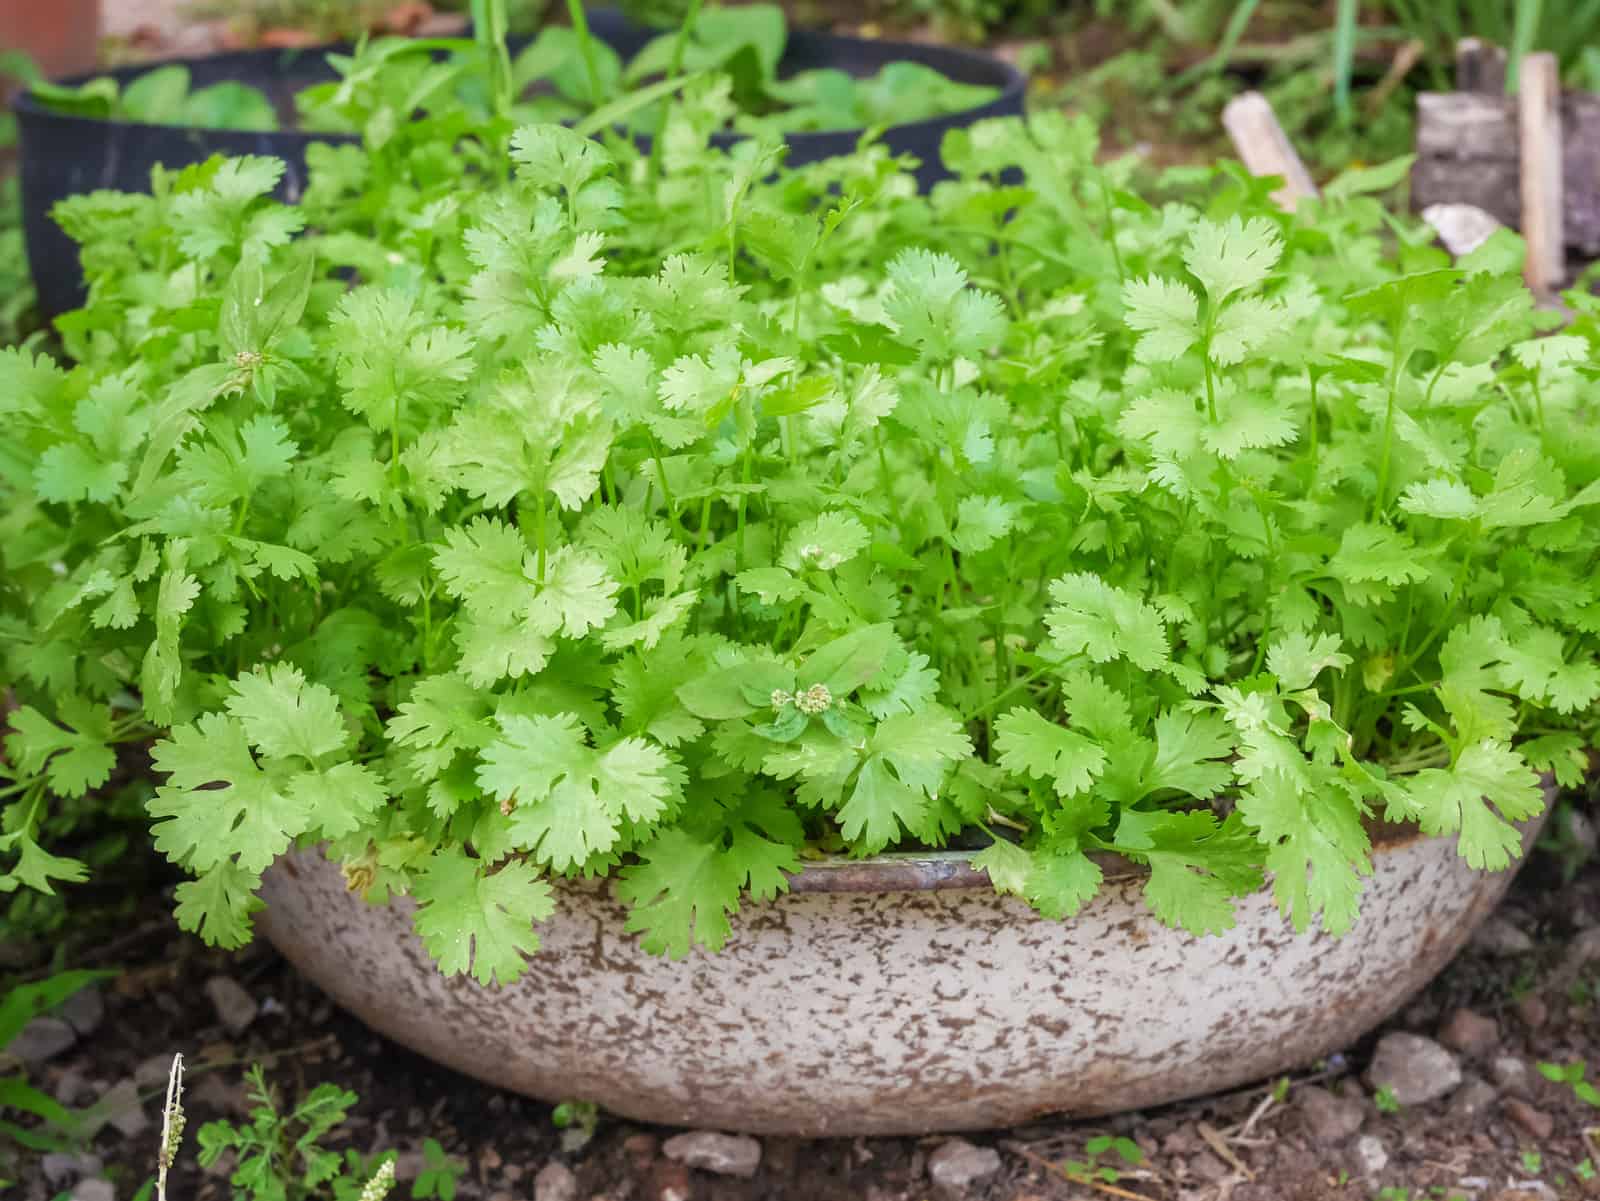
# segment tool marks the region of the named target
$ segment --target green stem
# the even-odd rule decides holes
[[[597,107],[603,102],[603,98],[599,75],[594,55],[593,42],[586,16],[583,0],[567,0],[567,8],[572,25],[577,35],[580,52],[591,91],[591,101]]]
[[[670,80],[676,80],[682,72],[683,62],[702,4],[702,0],[691,0],[675,39],[671,58],[666,78]]]
[[[1319,373],[1314,370],[1309,370],[1310,400],[1309,450],[1313,482],[1315,479],[1319,463],[1319,432],[1320,422],[1318,392]]]
[[[1398,342],[1393,352],[1389,378],[1384,430],[1380,462],[1372,515],[1372,520],[1376,521],[1384,510],[1389,478],[1393,436],[1394,418],[1397,400],[1400,365],[1400,348]]]
[[[546,521],[547,516],[546,501],[542,491],[537,497],[536,520],[536,532],[537,561],[536,574],[537,581],[541,586],[545,583],[547,544]]]

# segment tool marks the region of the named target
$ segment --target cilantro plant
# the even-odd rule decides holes
[[[262,871],[291,846],[322,843],[365,898],[415,897],[417,932],[445,971],[505,982],[521,973],[563,877],[610,876],[645,947],[677,956],[723,944],[740,905],[775,897],[808,856],[974,845],[995,886],[1063,919],[1096,894],[1106,851],[1148,866],[1145,898],[1162,921],[1217,932],[1268,875],[1288,921],[1344,932],[1355,921],[1375,824],[1413,821],[1486,870],[1507,867],[1543,801],[1539,773],[1576,782],[1595,728],[1600,435],[1590,383],[1600,308],[1580,295],[1568,330],[1546,338],[1503,239],[1455,266],[1363,192],[1375,176],[1351,175],[1290,216],[1240,172],[1182,170],[1136,195],[1129,163],[1097,164],[1094,131],[1059,114],[978,125],[945,141],[955,179],[925,197],[881,147],[790,171],[767,142],[708,148],[735,109],[728,78],[694,77],[668,109],[654,155],[551,125],[467,124],[457,112],[391,125],[374,75],[365,144],[316,151],[300,207],[269,201],[280,164],[246,157],[156,176],[153,195],[75,197],[58,216],[83,243],[90,301],[58,323],[73,366],[13,350],[0,357],[0,653],[17,707],[4,743],[6,888],[79,878],[82,866],[38,839],[51,812],[106,783],[120,747],[153,742],[155,843],[194,877],[178,889],[178,919],[216,944],[248,939]]]

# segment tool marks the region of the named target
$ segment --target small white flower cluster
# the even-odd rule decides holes
[[[774,710],[780,710],[788,704],[792,702],[801,713],[809,716],[824,712],[831,707],[833,699],[830,691],[825,684],[818,683],[792,694],[782,689],[777,689],[772,692],[770,700]]]
[[[395,1161],[391,1158],[384,1161],[364,1187],[358,1201],[382,1201],[395,1184]]]

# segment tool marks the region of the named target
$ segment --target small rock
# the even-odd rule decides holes
[[[1500,1038],[1498,1024],[1495,1020],[1465,1008],[1458,1008],[1451,1013],[1439,1030],[1438,1039],[1443,1045],[1468,1056],[1477,1057],[1485,1054],[1497,1045]]]
[[[1473,936],[1471,943],[1474,949],[1494,957],[1514,957],[1534,951],[1534,943],[1528,935],[1502,917],[1495,916],[1484,922]]]
[[[238,982],[227,976],[214,976],[206,981],[204,989],[213,1006],[220,1021],[231,1033],[238,1035],[250,1026],[258,1015],[259,1007],[254,999]]]
[[[71,1201],[115,1201],[115,1191],[111,1182],[102,1178],[81,1179],[72,1190],[70,1195]]]
[[[1421,1105],[1446,1095],[1461,1083],[1461,1071],[1455,1055],[1430,1039],[1406,1032],[1395,1032],[1384,1036],[1378,1044],[1367,1075],[1373,1088],[1388,1088],[1397,1102],[1403,1106]]]
[[[1554,1131],[1554,1120],[1552,1116],[1536,1108],[1519,1098],[1508,1098],[1505,1102],[1503,1108],[1510,1120],[1532,1137],[1541,1141],[1548,1139]]]
[[[98,1103],[110,1125],[129,1139],[140,1137],[150,1128],[150,1120],[140,1102],[138,1087],[131,1077],[119,1082],[103,1094]]]
[[[1003,1165],[999,1154],[991,1148],[981,1148],[963,1139],[948,1139],[931,1153],[927,1166],[928,1177],[937,1185],[953,1191],[964,1191],[973,1185],[998,1173]]]
[[[134,1070],[133,1078],[142,1090],[149,1090],[166,1086],[171,1069],[173,1057],[168,1054],[157,1054],[141,1060]]]
[[[422,1172],[426,1165],[426,1160],[421,1150],[414,1149],[397,1152],[394,1160],[396,1180],[401,1181],[408,1181],[416,1179]]]
[[[1557,1195],[1550,1186],[1541,1181],[1524,1181],[1508,1189],[1496,1193],[1487,1201],[1558,1201]]]
[[[1365,1135],[1357,1140],[1354,1151],[1357,1164],[1362,1175],[1369,1181],[1376,1181],[1388,1166],[1389,1154],[1383,1142],[1375,1136]]]
[[[1499,220],[1482,208],[1467,203],[1445,203],[1428,206],[1422,213],[1424,221],[1434,229],[1444,247],[1452,256],[1459,257],[1470,253],[1478,248],[1503,226]]]
[[[1231,1168],[1209,1149],[1204,1149],[1191,1158],[1188,1163],[1188,1171],[1190,1176],[1207,1183],[1214,1183],[1230,1176]]]
[[[70,1048],[76,1042],[76,1035],[71,1025],[62,1019],[47,1016],[33,1018],[24,1025],[22,1029],[5,1049],[8,1054],[27,1065],[36,1065],[46,1062]]]
[[[749,1178],[754,1176],[760,1164],[762,1152],[761,1144],[755,1139],[746,1135],[733,1135],[708,1131],[699,1131],[673,1136],[662,1145],[662,1153],[670,1159],[713,1174]]]
[[[557,1161],[551,1161],[543,1167],[534,1179],[534,1201],[576,1201],[578,1190],[578,1182],[573,1172],[563,1164]]]
[[[51,1089],[51,1093],[58,1102],[67,1107],[73,1108],[92,1100],[98,1089],[74,1067],[63,1072]]]
[[[645,1175],[659,1150],[659,1140],[652,1134],[640,1132],[628,1136],[623,1140],[622,1151],[632,1168],[635,1175],[641,1176]]]
[[[1183,1156],[1197,1151],[1203,1145],[1193,1125],[1186,1123],[1170,1133],[1163,1140],[1161,1146],[1162,1153],[1168,1156]]]
[[[43,1155],[40,1166],[45,1182],[56,1189],[67,1186],[87,1177],[98,1177],[103,1170],[103,1161],[97,1156],[86,1154],[76,1155],[58,1152]]]
[[[1359,1131],[1365,1119],[1364,1107],[1360,1104],[1316,1086],[1305,1086],[1295,1091],[1295,1106],[1300,1113],[1308,1132],[1317,1143],[1327,1145],[1341,1144]]]
[[[89,1036],[100,1026],[105,1014],[105,1004],[103,994],[97,986],[89,986],[76,992],[60,1005],[57,1011],[73,1028],[79,1036]]]
[[[1498,1093],[1494,1086],[1478,1076],[1469,1076],[1451,1098],[1447,1112],[1450,1118],[1460,1120],[1474,1120],[1487,1112],[1497,1099]]]
[[[1517,1000],[1513,1007],[1518,1018],[1530,1029],[1537,1030],[1547,1023],[1549,1015],[1549,1009],[1547,1004],[1539,995],[1530,993]]]
[[[1526,1062],[1515,1056],[1506,1055],[1494,1058],[1489,1065],[1490,1078],[1501,1090],[1511,1092],[1521,1092],[1525,1090],[1529,1080],[1529,1070]]]
[[[252,1104],[247,1091],[242,1083],[228,1084],[218,1073],[205,1073],[192,1087],[185,1085],[185,1099],[205,1108],[225,1114],[243,1117],[251,1110]],[[397,1173],[400,1166],[397,1160]]]
[[[1600,927],[1591,927],[1580,932],[1570,941],[1562,963],[1551,976],[1550,986],[1553,991],[1564,993],[1577,983],[1591,962],[1600,961]]]
[[[684,1164],[668,1159],[657,1159],[651,1167],[649,1189],[647,1195],[650,1201],[690,1201],[693,1191],[688,1169]]]

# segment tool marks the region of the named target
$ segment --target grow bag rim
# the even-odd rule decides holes
[[[957,120],[963,128],[991,116],[1008,116],[1025,98],[1029,79],[1019,69],[999,57],[963,47],[792,29],[785,40],[785,58],[795,43],[855,45],[881,49],[887,61],[918,61],[929,56],[988,70],[998,78],[996,83],[971,85],[995,87],[999,93],[985,103],[909,121],[883,125],[779,132],[784,144],[813,139],[848,139],[853,143],[872,132],[881,140],[889,131],[928,131]],[[21,89],[11,102],[11,111],[32,121],[49,122],[59,128],[111,128],[135,130],[192,130],[206,134],[268,135],[304,143],[360,144],[361,134],[338,131],[315,131],[283,126],[270,130],[239,130],[222,127],[149,122],[63,112],[37,99],[30,88]],[[98,78],[113,78],[121,85],[165,67],[181,66],[193,73],[197,65],[236,62],[242,66],[273,58],[306,58],[320,61],[329,53],[349,53],[355,48],[349,42],[333,42],[304,47],[262,47],[164,59],[50,79],[51,84],[78,86]],[[711,135],[711,144],[723,148],[754,136],[735,130],[716,130]],[[947,69],[932,63],[922,63],[948,77]],[[591,15],[591,20],[611,11],[602,9]],[[603,42],[608,39],[597,28],[596,37]]]
[[[859,859],[835,856],[807,863],[799,872],[787,873],[791,893],[841,893],[864,894],[985,889],[995,888],[987,872],[972,862],[981,850],[888,852]],[[1391,852],[1428,837],[1415,823],[1394,823],[1372,818],[1364,823],[1371,839],[1373,854]],[[1118,853],[1094,851],[1087,854],[1108,881],[1148,876],[1148,868]],[[1539,778],[1546,807],[1533,823],[1552,811],[1562,790],[1547,772]],[[1514,828],[1523,831],[1530,822],[1514,822]]]

